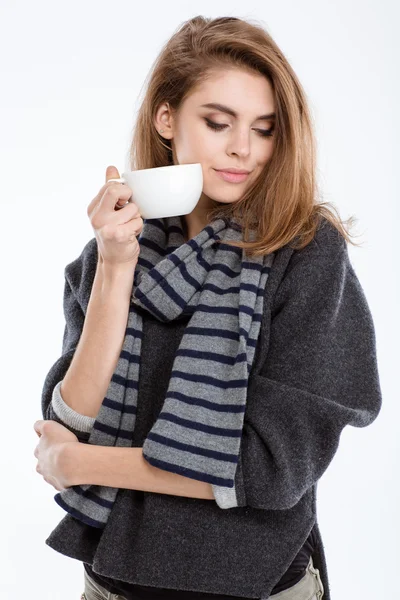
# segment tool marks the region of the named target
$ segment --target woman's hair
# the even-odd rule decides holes
[[[264,75],[270,83],[274,94],[276,115],[273,152],[259,177],[237,202],[227,204],[215,202],[208,214],[209,222],[219,217],[232,219],[242,227],[243,242],[234,242],[235,247],[245,248],[248,256],[268,254],[287,244],[296,249],[301,249],[312,240],[323,216],[327,218],[348,242],[355,245],[339,216],[336,208],[329,203],[318,201],[319,192],[316,181],[316,169],[315,142],[312,121],[305,93],[295,73],[282,52],[267,31],[257,24],[234,17],[209,18],[197,16],[183,23],[163,47],[149,74],[147,89],[136,120],[129,156],[131,170],[151,168],[175,164],[171,140],[165,140],[157,131],[154,121],[159,106],[166,101],[177,115],[186,97],[218,70],[239,68],[251,73]],[[344,222],[353,226],[354,216]]]

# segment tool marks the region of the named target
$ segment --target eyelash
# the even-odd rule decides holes
[[[220,131],[224,129],[228,125],[224,124],[218,124],[212,121],[207,118],[205,118],[206,123],[209,128],[215,130]],[[269,137],[273,135],[274,127],[273,125],[269,130],[256,129],[257,132],[263,137]]]

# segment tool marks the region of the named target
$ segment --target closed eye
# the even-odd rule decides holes
[[[224,129],[229,126],[226,124],[220,124],[216,123],[205,117],[204,119],[206,123],[209,128],[218,131],[220,131]],[[267,130],[259,129],[255,129],[262,137],[273,136],[274,126],[271,127],[271,128]]]

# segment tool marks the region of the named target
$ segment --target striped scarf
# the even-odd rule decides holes
[[[142,333],[142,317],[136,306],[141,307],[162,322],[169,322],[186,315],[190,317],[174,359],[167,392],[161,412],[144,442],[142,450],[144,458],[155,467],[224,488],[232,488],[238,461],[247,394],[248,379],[254,356],[262,318],[264,291],[274,254],[245,258],[245,250],[224,244],[224,240],[242,240],[241,227],[227,218],[218,218],[204,228],[193,238],[185,243],[181,216],[145,220],[139,237],[140,253],[135,270],[130,307],[124,341],[117,365],[87,442],[94,445],[131,447],[137,409]],[[85,484],[70,487],[56,494],[54,499],[63,509],[84,523],[104,529],[119,488]]]

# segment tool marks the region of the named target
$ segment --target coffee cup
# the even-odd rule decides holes
[[[201,163],[191,163],[143,169],[123,172],[120,178],[107,180],[120,182],[129,186],[133,192],[129,201],[133,201],[138,206],[142,219],[150,219],[186,215],[193,210],[201,196],[203,185],[203,175]]]

